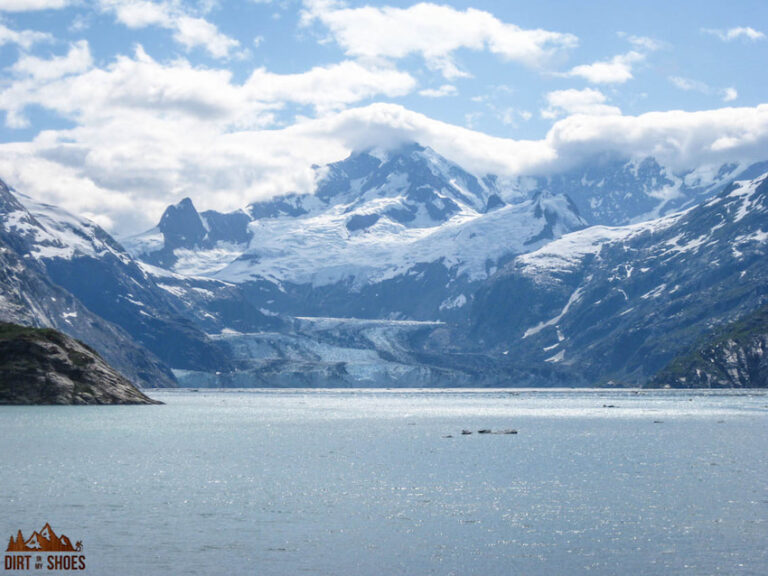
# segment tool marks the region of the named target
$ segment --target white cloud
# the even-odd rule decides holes
[[[505,126],[516,127],[519,125],[519,120],[526,122],[530,120],[533,116],[533,114],[526,110],[519,110],[509,107],[496,111],[496,116]]]
[[[120,56],[104,70],[96,68],[63,77],[54,77],[57,62],[65,61],[74,66],[88,57],[83,55],[87,46],[77,44],[66,58],[47,61],[22,57],[18,64],[20,72],[36,72],[42,76],[21,76],[0,92],[0,110],[7,110],[6,123],[11,126],[23,124],[23,110],[30,105],[39,105],[75,121],[86,124],[142,113],[148,117],[194,118],[230,122],[236,120],[243,124],[262,122],[261,115],[267,107],[262,103],[249,101],[245,92],[231,83],[231,73],[227,71],[196,68],[182,60],[166,65],[156,62],[138,46],[134,58]]]
[[[753,41],[764,40],[767,36],[762,32],[750,27],[734,27],[726,30],[716,29],[709,29],[703,28],[701,32],[715,36],[724,42],[730,42],[737,39],[741,39]]]
[[[35,11],[49,9],[61,9],[72,3],[71,0],[0,0],[0,12],[16,12]]]
[[[302,119],[287,128],[266,130],[255,129],[233,130],[209,120],[195,117],[138,116],[134,113],[103,118],[71,130],[42,132],[31,144],[0,144],[0,177],[41,199],[60,204],[74,212],[95,214],[113,220],[117,232],[135,232],[153,225],[167,205],[189,194],[200,208],[236,209],[254,200],[292,191],[309,192],[314,188],[314,174],[310,165],[340,160],[353,149],[388,147],[413,139],[431,147],[478,174],[493,173],[505,176],[548,173],[564,169],[590,156],[610,151],[632,157],[654,156],[677,171],[735,160],[745,162],[764,159],[768,143],[768,104],[752,108],[728,108],[692,113],[677,111],[630,116],[617,115],[575,115],[557,121],[544,139],[527,141],[493,137],[469,129],[440,122],[393,104],[375,104],[313,119]]]
[[[648,37],[631,35],[619,34],[620,37],[626,38],[627,41],[638,50],[643,50],[649,52],[660,50],[666,46],[664,42]]]
[[[217,28],[205,19],[186,16],[181,16],[174,20],[175,30],[173,35],[174,39],[188,49],[203,45],[214,58],[227,58],[239,45],[238,41],[219,32]]]
[[[173,39],[189,50],[198,47],[204,47],[213,58],[229,58],[240,45],[238,41],[220,32],[216,26],[204,19],[190,14],[177,2],[170,0],[155,2],[148,0],[99,0],[102,10],[113,13],[117,20],[129,28],[134,29],[156,26],[173,31]]]
[[[46,60],[28,55],[22,55],[10,69],[14,74],[33,78],[37,80],[50,80],[73,74],[84,72],[91,68],[93,62],[87,41],[82,40],[70,46],[69,52],[64,57],[56,57]]]
[[[172,18],[173,9],[171,5],[167,3],[158,3],[147,0],[100,0],[100,4],[103,10],[113,12],[117,20],[129,28],[136,29],[152,26],[159,26],[169,28],[172,26]]]
[[[647,57],[639,52],[631,51],[627,53],[615,56],[610,60],[597,62],[587,65],[580,65],[572,68],[567,75],[574,77],[581,77],[595,84],[599,84],[624,83],[633,78],[632,70],[634,64],[641,62]]]
[[[416,85],[415,79],[407,73],[390,68],[370,68],[353,61],[347,61],[327,67],[316,67],[304,73],[283,75],[271,73],[263,69],[255,70],[244,87],[253,99],[266,102],[293,102],[305,105],[312,105],[321,113],[336,109],[378,95],[384,95],[390,97],[402,96],[410,92]]]
[[[80,34],[90,28],[91,22],[90,15],[79,14],[74,17],[72,23],[68,27],[68,31],[73,34]]]
[[[707,84],[700,81],[678,76],[670,76],[669,81],[680,90],[687,91],[693,91],[707,94],[710,92],[710,88]]]
[[[453,85],[448,84],[444,84],[438,88],[428,89],[424,89],[419,91],[419,95],[430,98],[439,98],[443,97],[456,95],[458,93],[457,88]]]
[[[717,95],[721,97],[723,102],[731,102],[738,99],[738,92],[736,88],[732,87],[728,87],[718,90],[713,88],[706,83],[688,78],[677,76],[672,76],[668,78],[670,82],[680,90],[698,92],[707,95]]]
[[[546,97],[548,107],[540,112],[543,118],[552,119],[567,115],[580,114],[592,115],[621,114],[621,110],[617,107],[606,104],[607,97],[599,90],[587,88],[583,90],[569,89],[550,92]]]
[[[404,9],[386,6],[381,8],[370,6],[348,9],[344,4],[330,0],[306,0],[302,20],[306,26],[316,21],[328,28],[333,39],[352,57],[368,59],[400,59],[413,54],[422,56],[430,68],[440,71],[444,77],[450,79],[468,75],[454,62],[454,54],[458,49],[487,50],[505,59],[534,67],[543,66],[549,58],[559,51],[569,49],[577,45],[578,41],[574,35],[538,29],[525,29],[501,21],[488,12],[470,8],[462,12],[448,6],[429,3],[419,3]]]
[[[39,105],[82,124],[106,121],[114,117],[129,117],[141,114],[150,118],[185,118],[218,123],[229,128],[265,126],[273,123],[273,112],[289,103],[314,107],[319,113],[327,113],[378,95],[393,97],[405,95],[415,89],[416,81],[410,74],[388,67],[367,67],[357,62],[347,61],[325,67],[316,67],[303,73],[281,75],[257,68],[244,84],[233,83],[231,71],[197,67],[182,59],[166,64],[155,61],[139,45],[133,57],[119,56],[104,69],[93,68],[87,41],[71,45],[68,55],[45,60],[30,56],[22,56],[11,69],[14,74],[14,80],[0,90],[0,110],[6,110],[6,124],[11,127],[25,127],[24,109],[31,105]]]
[[[7,44],[15,44],[25,49],[29,49],[36,43],[48,41],[52,41],[52,36],[48,34],[30,30],[26,30],[18,31],[10,29],[0,22],[0,46]]]
[[[676,170],[692,169],[701,165],[737,161],[746,162],[764,160],[768,149],[768,104],[751,108],[726,108],[694,112],[676,111],[647,113],[637,116],[573,116],[556,123],[547,135],[546,141],[562,159],[574,162],[596,153],[611,151],[635,157],[653,156]]]

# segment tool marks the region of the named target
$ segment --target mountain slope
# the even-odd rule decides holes
[[[195,315],[202,316],[212,323],[216,316],[205,312],[200,303],[207,298],[197,297],[195,308],[180,300],[176,291],[164,289],[103,230],[91,222],[76,217],[56,207],[37,203],[22,194],[12,192],[4,185],[0,192],[0,226],[3,239],[25,263],[36,266],[54,285],[72,294],[93,313],[125,330],[134,339],[174,368],[221,370],[231,368],[227,355],[212,341],[198,324]],[[67,330],[67,325],[56,323],[57,327]]]
[[[379,155],[368,152],[355,153],[343,161],[319,168],[316,193],[304,196],[290,195],[250,205],[245,210],[229,214],[197,213],[188,199],[167,209],[157,228],[125,241],[132,253],[146,262],[165,266],[176,273],[202,275],[241,285],[251,302],[265,302],[269,311],[287,314],[375,318],[450,319],[461,315],[474,287],[514,254],[532,250],[554,238],[586,225],[566,196],[540,192],[526,196],[513,189],[502,189],[495,178],[479,179],[429,149],[413,144]]]
[[[678,173],[662,165],[653,157],[630,160],[609,154],[593,158],[563,173],[534,179],[536,188],[556,193],[566,194],[571,198],[581,214],[590,225],[602,225],[617,226],[651,219],[676,212],[696,204],[716,194],[735,178],[742,179],[752,178],[740,164],[727,164],[717,167],[702,167],[696,170]]]
[[[103,355],[105,359],[133,381],[143,386],[174,386],[175,381],[168,368],[154,355],[139,345],[122,329],[94,314],[69,292],[54,284],[39,261],[27,255],[23,239],[16,234],[9,232],[5,224],[4,216],[9,214],[22,215],[24,208],[0,180],[0,276],[0,320],[33,326],[55,328],[91,345]]]
[[[763,307],[754,312],[702,339],[695,345],[693,350],[677,358],[652,379],[650,385],[654,387],[695,388],[743,388],[768,387],[768,307]]]
[[[575,381],[581,379],[592,384],[612,379],[641,385],[691,345],[708,327],[732,321],[768,302],[768,175],[735,183],[718,196],[683,213],[623,228],[594,227],[565,236],[536,251],[518,257],[479,291],[472,308],[472,335],[486,347],[498,353],[506,352],[524,364],[556,363],[573,371]]]

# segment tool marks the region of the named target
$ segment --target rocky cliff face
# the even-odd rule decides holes
[[[138,385],[149,387],[171,387],[176,385],[174,377],[168,368],[153,354],[133,341],[128,334],[119,327],[94,314],[70,293],[53,283],[37,261],[22,256],[13,249],[0,228],[0,321],[33,326],[55,328],[91,345],[112,365]]]
[[[768,306],[729,326],[718,334],[705,339],[704,343],[696,346],[692,352],[675,360],[650,383],[650,387],[701,388],[768,388]]]
[[[768,165],[705,167],[678,175],[653,160],[597,159],[566,174],[503,180],[490,176],[478,178],[427,148],[414,144],[387,151],[358,152],[343,161],[318,168],[315,194],[291,194],[252,204],[233,213],[198,212],[189,198],[169,207],[156,228],[126,240],[130,253],[95,224],[0,185],[0,320],[60,330],[93,346],[110,363],[140,386],[173,385],[170,366],[185,386],[336,386],[643,385],[712,328],[725,325],[768,303]]]
[[[159,403],[146,396],[106,363],[97,353],[82,343],[52,329],[35,329],[12,324],[0,323],[0,404],[155,404]]]
[[[564,236],[536,251],[516,258],[476,293],[472,305],[473,339],[492,353],[505,354],[526,366],[555,363],[572,372],[575,383],[600,384],[612,381],[635,386],[643,385],[680,355],[691,349],[701,335],[718,326],[725,326],[763,307],[768,301],[768,225],[768,172],[752,180],[735,182],[717,196],[689,210],[655,220],[617,228],[596,226]]]
[[[92,222],[79,218],[57,207],[38,203],[23,194],[9,188],[0,181],[0,263],[10,262],[0,274],[0,320],[27,325],[51,327],[84,341],[95,348],[127,376],[139,384],[151,387],[174,385],[173,377],[167,366],[195,370],[231,370],[228,358],[207,337],[205,330],[216,330],[217,289],[211,289],[209,281],[199,290],[187,290],[196,294],[194,311],[176,296],[177,288],[159,284],[134,261],[111,236]],[[148,359],[139,363],[123,358],[122,350],[139,348]],[[103,337],[93,334],[95,325],[109,325],[104,331],[119,332],[119,339],[110,334]],[[241,315],[250,319],[264,317],[256,310],[245,307]],[[26,277],[35,276],[38,286],[23,285]],[[67,306],[61,305],[65,299],[77,302]],[[205,309],[209,300],[214,312]],[[150,370],[148,364],[159,365]]]
[[[266,313],[297,316],[457,321],[465,317],[469,298],[480,282],[515,255],[528,252],[586,224],[566,195],[533,189],[529,194],[501,185],[496,178],[478,178],[430,149],[412,143],[376,156],[368,152],[356,152],[343,161],[317,168],[318,184],[314,194],[300,196],[293,194],[257,203],[233,213],[197,212],[188,198],[168,208],[157,227],[141,235],[123,240],[128,250],[137,258],[177,275],[213,278],[241,290],[252,307]],[[172,363],[173,368],[186,368],[178,363]],[[263,320],[258,329],[269,328]]]

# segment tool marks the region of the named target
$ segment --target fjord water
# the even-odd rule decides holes
[[[763,392],[498,390],[480,391],[253,390],[249,391],[152,391],[166,406],[108,407],[0,407],[2,537],[34,531],[49,521],[54,530],[84,543],[88,574],[317,575],[696,574],[768,574],[768,396]],[[477,435],[480,428],[519,430],[517,435]]]

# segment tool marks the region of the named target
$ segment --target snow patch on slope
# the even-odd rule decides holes
[[[79,218],[64,210],[55,206],[36,202],[26,195],[14,191],[15,195],[29,213],[20,210],[6,214],[5,225],[8,230],[25,238],[29,244],[30,254],[37,259],[70,259],[80,256],[88,256],[94,258],[101,258],[110,253],[125,263],[130,262],[130,258],[111,242],[111,238],[94,223],[83,218]]]
[[[621,227],[594,226],[567,234],[535,251],[517,257],[516,261],[522,264],[524,272],[528,275],[535,278],[550,278],[550,275],[570,271],[580,265],[584,258],[590,255],[598,256],[604,245],[611,242],[627,240],[644,233],[662,230],[675,224],[685,212],[676,214],[655,220]]]
[[[571,295],[566,304],[557,316],[547,321],[539,323],[537,326],[528,329],[524,334],[523,339],[541,332],[544,328],[558,324],[562,318],[566,315],[572,305],[580,300],[583,294],[583,289],[579,286]]]

